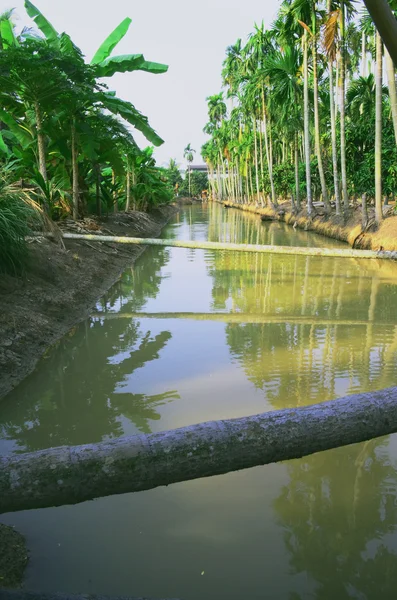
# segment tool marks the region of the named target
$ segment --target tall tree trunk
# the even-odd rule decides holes
[[[295,189],[296,187],[295,194],[295,199],[296,207],[297,211],[299,211],[301,207],[300,202],[300,191],[299,168],[299,145],[298,134],[296,131],[295,136]]]
[[[191,173],[190,164],[188,164],[188,183],[189,193],[189,197],[191,197]]]
[[[137,178],[136,173],[134,168],[132,166],[131,171],[131,182],[133,187],[135,188],[137,182]],[[136,206],[136,194],[132,194],[133,204],[133,211],[135,211],[137,207]]]
[[[397,146],[397,98],[396,81],[396,77],[395,68],[392,59],[386,47],[385,49],[385,58],[388,83],[389,94],[391,109],[393,125],[396,144]]]
[[[307,211],[310,218],[313,214],[312,191],[310,157],[310,140],[309,117],[309,103],[308,80],[308,49],[307,32],[305,29],[303,36],[304,75],[304,131],[305,153],[306,176],[307,198]]]
[[[95,171],[95,175],[96,195],[96,208],[97,216],[101,216],[102,209],[101,200],[101,193],[100,189],[101,173],[100,166],[97,162],[94,167]]]
[[[115,213],[119,212],[118,211],[118,197],[116,187],[116,179],[114,169],[112,169],[112,182],[113,190],[112,194],[113,198],[113,208]]]
[[[273,174],[272,153],[270,146],[269,139],[268,125],[267,118],[267,110],[265,101],[265,97],[263,87],[262,89],[262,101],[263,121],[265,141],[265,146],[269,177],[271,189],[271,200],[273,206],[277,206],[277,202],[275,190]]]
[[[38,150],[39,166],[39,171],[43,178],[46,183],[48,179],[47,175],[46,160],[46,151],[45,136],[43,130],[43,120],[40,106],[38,102],[35,102],[35,115],[36,119],[37,141]]]
[[[221,177],[220,168],[220,164],[218,163],[216,171],[217,171],[218,192],[218,201],[222,201],[223,199],[223,190]]]
[[[349,200],[347,190],[346,154],[345,118],[345,99],[346,77],[345,52],[345,9],[344,0],[341,0],[340,28],[341,45],[340,52],[340,73],[341,87],[340,92],[341,96],[340,101],[340,125],[341,147],[341,164],[342,186],[342,193],[344,209],[346,212],[349,208]]]
[[[363,195],[362,193],[362,230],[364,231],[367,226],[368,222],[367,202],[367,196],[365,192]]]
[[[366,34],[363,30],[362,35],[362,40],[361,61],[361,76],[364,78],[368,77],[367,76],[367,51],[366,38]]]
[[[72,161],[72,187],[73,209],[73,219],[77,220],[79,216],[79,184],[78,177],[79,179],[78,164],[77,145],[76,132],[75,121],[73,120],[71,128],[71,139]]]
[[[260,120],[259,125],[259,153],[260,159],[261,181],[261,203],[262,207],[264,206],[263,195],[264,174],[264,170],[263,149],[262,128],[262,120]]]
[[[314,102],[314,114],[315,136],[315,147],[318,165],[319,176],[320,180],[323,199],[325,210],[329,214],[331,210],[324,172],[322,157],[321,153],[320,134],[319,109],[318,92],[318,79],[317,56],[317,43],[314,35],[312,52],[313,70],[313,80]]]
[[[387,0],[364,0],[364,2],[386,46],[392,57],[394,64],[397,65],[397,21],[393,14],[390,4]]]
[[[130,210],[131,192],[131,175],[130,171],[129,160],[127,156],[126,173],[126,203],[125,212],[127,212]]]
[[[332,149],[333,176],[334,182],[334,187],[336,211],[336,215],[341,215],[341,209],[340,186],[338,167],[337,145],[336,126],[335,108],[334,99],[333,70],[333,62],[329,57],[328,64],[329,78],[330,100],[331,131]]]
[[[382,158],[381,154],[382,150],[382,88],[383,54],[382,41],[378,30],[376,33],[376,106],[375,129],[375,218],[378,225],[382,220],[383,216],[382,211],[382,171]]]
[[[336,63],[335,84],[335,90],[334,107],[334,111],[335,117],[336,119],[338,114],[339,108],[339,96],[340,74],[340,54],[339,50],[336,54]]]
[[[253,120],[253,124],[254,144],[254,148],[255,170],[255,179],[256,183],[257,201],[258,205],[260,202],[259,179],[259,175],[258,154],[257,131],[257,124],[256,117],[254,114]]]

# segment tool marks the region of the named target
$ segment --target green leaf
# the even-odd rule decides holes
[[[96,77],[108,77],[112,76],[115,72],[124,72],[137,70],[142,63],[144,62],[144,58],[142,54],[133,54],[129,55],[125,55],[117,56],[113,58],[110,57],[99,63],[96,67]]]
[[[115,97],[109,96],[105,93],[101,93],[96,95],[101,98],[104,106],[111,112],[120,116],[137,129],[143,133],[147,140],[157,146],[163,145],[164,141],[151,127],[146,116],[142,115],[132,104]]]
[[[127,32],[132,21],[130,18],[127,18],[122,21],[106,39],[99,48],[91,61],[91,64],[96,64],[100,63],[110,56],[111,53],[115,47],[121,40]]]
[[[21,126],[12,116],[2,109],[0,109],[0,122],[4,122],[9,128],[23,148],[26,148],[32,142],[33,138],[26,128]]]
[[[7,155],[9,154],[9,150],[7,145],[6,145],[2,136],[1,131],[0,133],[0,152],[1,152]]]
[[[164,73],[168,70],[168,66],[160,63],[151,62],[145,60],[142,54],[132,55],[122,55],[114,57],[110,57],[97,65],[97,77],[110,77],[115,73],[130,72],[138,70],[158,74]]]
[[[168,65],[163,64],[145,60],[143,65],[141,66],[140,70],[155,74],[159,74],[164,73],[168,71]]]
[[[54,28],[44,16],[29,0],[25,0],[25,8],[30,18],[34,20],[37,26],[44,35],[48,41],[55,41],[58,37],[58,33]]]
[[[69,35],[65,33],[61,33],[59,37],[59,46],[61,53],[77,58],[80,58],[79,50],[74,44],[71,39]]]
[[[12,24],[9,19],[5,19],[0,21],[0,36],[2,40],[4,49],[8,47],[13,47],[20,46],[16,39],[14,33]]]

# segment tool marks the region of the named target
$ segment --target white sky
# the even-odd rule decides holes
[[[169,73],[158,75],[136,72],[115,75],[112,79],[106,80],[121,98],[131,101],[138,109],[149,117],[150,123],[165,140],[165,144],[156,150],[156,157],[160,165],[166,163],[173,156],[183,166],[183,150],[189,141],[197,152],[195,163],[201,163],[200,149],[206,138],[202,131],[207,120],[206,97],[219,92],[221,87],[221,67],[227,46],[232,44],[240,37],[245,41],[255,22],[260,23],[263,19],[266,26],[270,25],[276,14],[280,0],[202,0],[193,3],[181,0],[32,0],[59,32],[66,31],[90,61],[98,47],[114,28],[127,16],[132,17],[132,24],[126,36],[114,50],[113,54],[143,53],[146,59],[169,64]],[[0,0],[0,13],[9,8],[15,8],[19,26],[31,23],[24,9],[23,0]],[[141,147],[147,145],[141,135],[137,134],[136,139]]]

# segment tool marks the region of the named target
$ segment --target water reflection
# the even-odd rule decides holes
[[[168,429],[186,424],[320,402],[345,394],[397,384],[397,265],[368,261],[242,254],[151,248],[123,276],[97,306],[94,317],[72,330],[40,365],[39,369],[0,406],[0,452],[17,452],[64,444],[79,444],[127,434]],[[9,516],[29,538],[33,558],[26,588],[84,592],[216,600],[262,599],[265,593],[278,600],[318,599],[322,600],[394,598],[397,581],[397,470],[397,437],[393,436],[289,462],[198,481],[83,505]],[[293,231],[280,223],[260,224],[256,217],[210,205],[206,208],[192,207],[179,214],[163,235],[182,239],[302,245],[340,245],[307,232]]]
[[[124,322],[96,318],[89,320],[75,327],[50,350],[38,369],[10,394],[2,404],[0,426],[0,449],[2,453],[9,451],[32,451],[54,446],[90,443],[135,432],[151,433],[151,422],[161,419],[158,409],[166,403],[179,398],[177,391],[167,389],[159,394],[137,393],[139,388],[134,379],[134,373],[148,363],[157,360],[172,337],[170,331],[162,330],[155,334],[142,328],[140,321],[135,319]],[[156,295],[161,279],[158,273],[167,260],[167,252],[163,254],[146,267],[144,278],[141,266],[126,272],[97,305],[104,311],[120,309],[124,304],[138,310],[149,297]]]
[[[397,559],[395,537],[397,526],[397,504],[396,500],[397,482],[396,464],[391,463],[386,441],[372,440],[365,443],[323,453],[290,463],[288,469],[290,480],[274,503],[274,507],[284,531],[284,542],[290,557],[290,565],[293,573],[309,576],[316,583],[316,591],[312,597],[321,600],[360,598],[375,600],[379,598],[394,598],[397,581]],[[293,593],[290,598],[303,600],[309,596]]]

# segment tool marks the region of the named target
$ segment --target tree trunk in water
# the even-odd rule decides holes
[[[394,132],[396,145],[397,145],[397,100],[396,79],[395,68],[393,62],[389,53],[387,49],[385,49],[386,69],[387,73],[389,94],[391,109]]]
[[[101,216],[102,209],[101,200],[100,186],[101,174],[100,165],[96,164],[94,168],[95,168],[95,174],[96,196],[96,208],[97,216]]]
[[[45,136],[43,130],[43,122],[41,110],[40,106],[37,101],[35,104],[35,114],[36,120],[37,140],[38,149],[39,165],[39,171],[43,178],[46,183],[48,179],[47,174],[46,163],[46,159]]]
[[[73,120],[71,131],[72,160],[72,186],[73,208],[73,219],[76,220],[79,218],[79,183],[78,179],[79,175],[78,170],[77,142],[76,137],[76,130],[74,121]]]
[[[382,41],[378,30],[376,33],[376,99],[375,144],[375,218],[378,225],[382,220],[383,216],[382,209],[382,182],[381,177],[382,159],[381,155],[382,149],[382,86],[383,54]]]
[[[317,43],[313,40],[312,58],[313,62],[313,79],[314,101],[314,112],[315,134],[315,146],[318,165],[318,169],[324,205],[326,213],[331,213],[331,208],[329,200],[325,177],[321,152],[320,135],[319,109],[318,96],[318,81],[317,58]]]
[[[340,103],[340,125],[341,147],[341,164],[342,186],[342,193],[344,209],[346,212],[349,208],[349,200],[347,190],[346,156],[345,116],[345,95],[346,79],[345,56],[345,11],[344,0],[342,0],[341,3],[340,30],[341,41],[340,58],[340,77],[341,81],[340,96],[341,94]]]
[[[296,133],[295,136],[295,189],[296,187],[295,194],[295,199],[296,207],[297,211],[299,211],[301,207],[300,202],[300,191],[299,168],[299,149],[298,147],[299,143],[298,138],[298,133]]]
[[[303,36],[304,71],[304,131],[305,153],[306,176],[307,198],[307,211],[310,218],[313,213],[312,194],[311,177],[310,154],[310,140],[309,117],[309,103],[308,80],[308,51],[307,32],[305,29]]]
[[[72,504],[110,495],[141,491],[175,483],[302,457],[318,452],[390,434],[397,431],[397,387],[380,391],[355,395],[311,406],[274,411],[248,417],[199,424],[170,431],[117,439],[83,446],[54,448],[26,454],[0,457],[0,513]]]
[[[369,259],[377,259],[397,260],[397,251],[383,251],[328,248],[283,246],[229,243],[177,240],[123,236],[112,236],[88,234],[63,233],[62,238],[67,239],[126,244],[149,245],[153,246],[185,248],[228,251],[273,254],[312,256]],[[45,237],[53,237],[53,233],[46,233]]]
[[[330,99],[331,132],[332,146],[332,155],[333,171],[334,187],[336,211],[336,216],[341,214],[340,183],[339,180],[338,163],[337,148],[336,125],[334,97],[333,72],[333,66],[332,61],[330,58],[328,62],[329,77]]]

